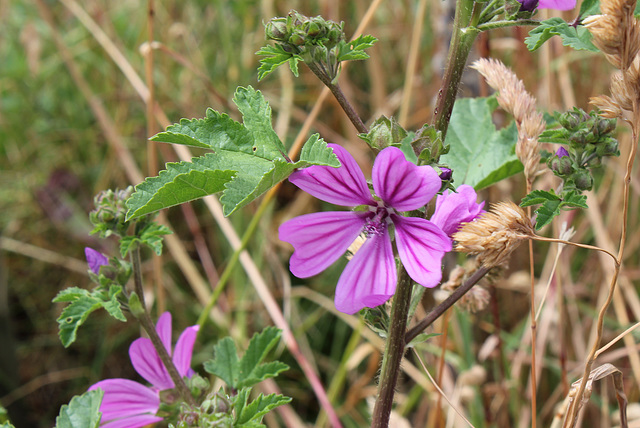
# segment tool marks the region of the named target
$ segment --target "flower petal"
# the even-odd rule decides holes
[[[169,374],[161,360],[150,339],[146,338],[138,338],[130,346],[129,353],[132,364],[138,373],[155,387],[160,390],[170,389],[175,386]]]
[[[170,312],[164,312],[159,318],[156,324],[156,331],[170,356],[172,352],[171,342],[172,336],[172,317]]]
[[[375,205],[365,179],[364,175],[354,159],[346,149],[334,144],[328,144],[333,150],[342,165],[337,168],[326,166],[313,166],[296,171],[289,177],[289,181],[306,192],[321,200],[342,206]]]
[[[149,416],[155,415],[159,408],[160,404],[159,393],[137,382],[126,379],[108,379],[99,382],[91,386],[88,390],[103,389],[104,395],[100,408],[103,422],[126,418],[144,414]]]
[[[403,217],[395,214],[391,216],[396,229],[395,235],[397,248],[401,260],[410,277],[415,281],[425,287],[434,287],[439,284],[442,276],[442,259],[445,253],[452,249],[452,242],[440,228],[428,220],[414,217]]]
[[[441,187],[441,181],[435,170],[429,166],[418,166],[408,161],[400,149],[393,147],[387,147],[379,153],[374,163],[372,174],[372,179],[375,192],[386,204],[400,211],[408,211],[420,208],[428,203]]]
[[[105,424],[100,425],[101,428],[139,428],[148,426],[148,425],[163,421],[163,417],[148,415],[138,415],[134,416],[128,417],[126,419],[122,419],[109,422]]]
[[[294,218],[282,224],[279,229],[279,238],[292,244],[295,250],[290,261],[290,270],[297,277],[304,278],[318,274],[340,258],[361,232],[367,219],[373,214],[366,212],[329,212],[308,214]]]
[[[85,254],[88,266],[93,273],[99,274],[99,270],[100,266],[109,264],[107,257],[103,254],[89,247],[85,247]]]
[[[341,275],[336,288],[335,301],[336,308],[343,313],[353,314],[366,307],[372,308],[383,304],[395,293],[397,278],[396,264],[390,239],[385,227],[383,233],[379,235],[375,234],[370,236],[358,250]]]
[[[576,0],[540,0],[538,7],[538,9],[553,9],[562,11],[574,9],[576,5]]]
[[[483,210],[484,202],[476,203],[477,195],[472,186],[466,185],[462,185],[457,188],[457,193],[446,191],[437,197],[435,211],[430,220],[432,222],[438,226],[449,236],[453,235],[458,229],[463,222],[470,222],[486,211]]]
[[[180,336],[176,344],[172,359],[181,377],[187,376],[190,370],[193,348],[199,328],[198,324],[185,329]]]

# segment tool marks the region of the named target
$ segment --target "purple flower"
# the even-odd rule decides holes
[[[553,9],[562,11],[569,10],[573,9],[576,5],[576,0],[518,0],[521,4],[520,11],[528,11],[530,12],[536,9]]]
[[[568,151],[563,147],[561,146],[556,152],[555,154],[560,158],[564,157],[568,157],[569,155]]]
[[[424,206],[439,190],[442,181],[430,166],[418,166],[406,160],[402,152],[394,147],[384,148],[376,158],[372,173],[373,187],[380,200],[374,199],[369,190],[365,177],[353,158],[346,150],[337,145],[329,144],[343,166],[338,168],[314,166],[295,172],[288,180],[303,190],[324,201],[343,206],[368,206],[366,211],[327,212],[304,215],[285,222],[279,228],[280,239],[292,244],[295,250],[290,261],[290,269],[293,274],[303,278],[318,274],[339,259],[362,233],[366,240],[348,263],[337,284],[335,298],[336,309],[351,315],[365,307],[374,307],[385,303],[395,292],[397,277],[396,265],[388,225],[394,224],[396,245],[401,260],[411,278],[425,287],[435,287],[441,280],[441,261],[444,253],[451,250],[451,241],[441,229],[430,221],[416,217],[403,217],[397,212],[415,210]]]
[[[107,265],[109,264],[108,259],[105,255],[89,247],[85,247],[85,254],[88,265],[91,271],[97,275],[99,272],[100,266]]]
[[[160,421],[164,418],[155,415],[160,407],[160,391],[174,388],[174,384],[169,375],[157,352],[148,338],[139,338],[132,343],[129,350],[130,359],[136,371],[154,387],[147,387],[137,382],[126,379],[109,379],[101,381],[91,386],[88,390],[103,389],[104,397],[100,407],[102,414],[101,426],[111,428],[136,428]],[[162,342],[169,353],[180,375],[190,377],[194,373],[190,367],[193,348],[199,326],[190,326],[182,332],[172,354],[171,341],[171,315],[168,311],[161,315],[156,325],[156,330]]]
[[[455,233],[462,223],[472,221],[480,215],[484,213],[484,202],[476,203],[477,195],[472,186],[466,185],[462,185],[457,188],[457,193],[446,191],[441,195],[437,196],[436,201],[436,209],[430,220],[441,228],[449,237]]]
[[[440,167],[440,169],[441,171],[439,176],[442,181],[446,181],[451,180],[452,175],[453,171],[449,168],[445,167]]]

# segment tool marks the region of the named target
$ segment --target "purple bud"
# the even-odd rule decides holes
[[[91,271],[97,275],[99,272],[100,266],[108,265],[108,258],[103,254],[89,247],[85,247],[85,254],[88,265]]]
[[[538,6],[539,0],[518,0],[521,4],[520,11],[524,11],[531,12],[535,10]]]
[[[451,179],[452,175],[452,170],[449,168],[444,167],[440,167],[440,172],[439,176],[442,181],[447,181]]]
[[[568,157],[569,155],[568,151],[563,147],[560,147],[556,152],[555,154],[559,157],[561,158],[564,157]]]

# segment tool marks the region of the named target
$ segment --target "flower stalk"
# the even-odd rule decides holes
[[[191,406],[198,406],[190,391],[183,379],[180,375],[172,359],[159,336],[156,330],[155,326],[148,313],[144,297],[144,293],[142,285],[142,279],[140,257],[140,248],[138,246],[130,252],[134,279],[135,291],[139,298],[143,311],[134,313],[147,334],[169,374],[182,398]]]
[[[371,428],[384,428],[388,427],[396,385],[399,376],[400,366],[405,350],[405,335],[412,291],[412,282],[405,269],[401,268],[399,274],[399,278],[395,296],[393,300],[391,315],[391,323],[389,328],[388,337],[383,359],[378,389],[377,399],[375,404]]]

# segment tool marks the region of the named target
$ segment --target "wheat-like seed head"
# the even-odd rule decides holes
[[[540,161],[539,136],[545,129],[545,124],[542,114],[536,111],[536,99],[525,90],[523,82],[507,67],[500,61],[493,59],[480,59],[474,63],[472,67],[478,70],[485,78],[490,86],[499,93],[497,99],[500,106],[514,116],[518,130],[518,140],[516,146],[516,154],[524,166],[525,176],[529,182],[537,175]]]
[[[487,267],[499,266],[506,263],[510,254],[522,241],[534,236],[534,230],[524,210],[510,201],[494,204],[491,211],[484,214],[473,222],[465,223],[459,231],[452,236],[457,243],[455,249],[459,251],[477,255],[478,262]]]

